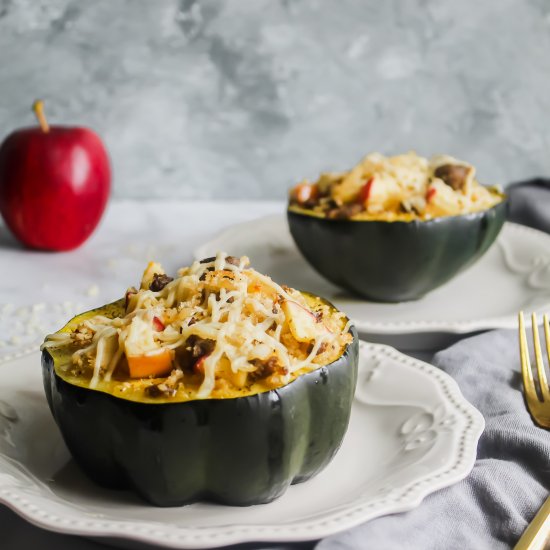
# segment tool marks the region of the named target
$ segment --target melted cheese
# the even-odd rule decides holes
[[[229,380],[246,380],[246,374],[258,370],[256,359],[263,362],[275,357],[281,369],[281,382],[288,382],[300,371],[315,361],[323,344],[332,343],[334,352],[338,357],[351,337],[343,338],[349,327],[342,331],[342,315],[335,311],[331,331],[322,323],[311,322],[315,317],[301,293],[274,283],[270,278],[247,267],[247,258],[241,258],[236,266],[234,258],[228,263],[226,253],[220,253],[212,261],[204,263],[194,262],[191,266],[178,271],[179,276],[158,292],[149,291],[146,283],[163,268],[158,264],[150,263],[139,289],[128,301],[126,315],[111,319],[100,314],[87,319],[69,333],[58,333],[48,338],[44,346],[66,345],[68,337],[73,343],[91,335],[91,341],[85,341],[72,355],[72,363],[86,369],[92,369],[89,387],[96,388],[100,381],[109,382],[125,352],[132,356],[156,353],[166,349],[175,350],[184,346],[191,336],[214,342],[213,350],[202,361],[203,379],[196,393],[197,398],[208,398],[215,388],[217,376],[223,371],[231,374]],[[280,304],[286,300],[297,302],[310,318],[308,326],[313,331],[309,342],[299,341],[292,337],[292,327]]]

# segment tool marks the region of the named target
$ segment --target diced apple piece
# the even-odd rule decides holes
[[[426,212],[432,216],[440,216],[458,214],[461,210],[463,197],[446,184],[441,180],[436,178],[432,182],[427,192],[427,205]]]
[[[283,302],[282,309],[289,324],[290,331],[296,340],[300,342],[308,342],[314,339],[321,334],[329,332],[327,327],[309,311],[296,302],[288,300]]]
[[[166,327],[162,320],[159,317],[155,316],[153,318],[152,324],[155,331],[160,332],[164,331]]]
[[[135,316],[126,330],[125,348],[128,355],[137,356],[145,355],[158,349],[159,349],[159,345],[154,339],[154,332],[150,321],[148,322],[138,316]]]
[[[138,292],[136,288],[134,287],[130,287],[127,291],[125,295],[125,308],[127,312],[131,311],[133,308],[132,299],[136,296]]]
[[[303,204],[311,200],[315,200],[318,196],[319,192],[317,185],[304,182],[295,186],[292,190],[291,194],[291,198],[300,204]]]

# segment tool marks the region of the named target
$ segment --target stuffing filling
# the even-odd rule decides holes
[[[340,357],[352,339],[347,318],[325,302],[275,282],[251,268],[246,257],[237,258],[220,253],[215,257],[206,259],[179,270],[176,278],[169,277],[158,263],[151,262],[144,273],[139,288],[131,287],[112,314],[90,312],[79,317],[61,331],[49,336],[43,345],[54,357],[63,377],[70,382],[137,400],[181,400],[212,398],[226,398],[257,393],[286,385],[300,375],[330,363]]]
[[[475,178],[475,168],[467,163],[446,155],[436,156],[429,160],[412,152],[387,158],[379,153],[370,154],[351,170],[343,173],[323,173],[314,184],[304,180],[290,191],[290,209],[307,211],[320,217],[337,219],[399,221],[410,221],[416,219],[427,220],[438,217],[460,215],[489,209],[502,201],[503,195],[495,188],[482,186]]]

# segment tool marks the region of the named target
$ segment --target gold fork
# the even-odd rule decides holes
[[[540,394],[540,398],[537,391],[531,367],[527,342],[527,338],[524,323],[523,312],[519,312],[519,332],[521,364],[524,392],[527,404],[530,413],[535,423],[544,428],[550,429],[550,391],[546,375],[539,338],[536,314],[531,315],[533,339]],[[550,363],[550,329],[548,317],[545,313],[543,320],[547,355]]]
[[[523,314],[519,312],[519,330],[520,354],[524,393],[528,409],[535,423],[544,428],[550,429],[550,392],[541,350],[536,314],[534,312],[531,317],[535,360],[537,370],[539,390],[538,392],[531,367]],[[535,517],[531,522],[513,550],[528,550],[543,549],[550,535],[550,498],[549,496]],[[547,356],[550,366],[550,327],[548,317],[545,313],[543,320]]]

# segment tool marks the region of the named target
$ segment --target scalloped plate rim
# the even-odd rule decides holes
[[[461,413],[468,423],[454,435],[461,441],[454,454],[448,457],[445,468],[454,463],[453,469],[447,472],[416,479],[400,487],[401,493],[385,505],[356,504],[344,506],[342,511],[333,514],[330,510],[316,513],[321,519],[313,519],[300,525],[289,523],[282,526],[266,525],[254,525],[203,527],[188,529],[168,524],[148,523],[137,520],[82,520],[80,524],[51,514],[39,504],[45,497],[41,494],[34,505],[29,496],[18,494],[16,489],[2,485],[2,474],[0,470],[0,501],[32,524],[51,531],[103,540],[108,539],[115,544],[127,541],[156,545],[160,547],[184,549],[191,548],[212,548],[239,543],[259,541],[268,542],[295,542],[318,539],[341,532],[382,515],[407,511],[417,507],[425,497],[435,491],[451,485],[465,478],[475,463],[478,441],[483,431],[485,423],[482,414],[464,398],[455,380],[443,371],[427,363],[401,353],[389,346],[361,341],[361,350],[392,358],[404,368],[412,368],[435,381],[441,392],[439,399],[448,405],[452,402],[454,413]],[[9,358],[0,363],[8,363]],[[19,353],[17,359],[25,354]]]

